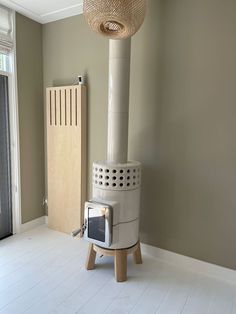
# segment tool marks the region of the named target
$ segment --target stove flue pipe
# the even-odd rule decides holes
[[[128,153],[128,134],[129,112],[129,100],[130,78],[130,66],[131,44],[131,38],[118,40],[109,39],[109,85],[108,108],[108,136],[107,159],[108,163],[114,164],[127,163]]]

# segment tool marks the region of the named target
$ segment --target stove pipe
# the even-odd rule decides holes
[[[131,38],[128,39],[116,40],[109,39],[109,86],[108,109],[108,135],[107,158],[108,163],[127,163],[128,149],[128,140],[129,106],[130,73]]]

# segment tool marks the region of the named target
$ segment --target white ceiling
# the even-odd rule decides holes
[[[34,20],[43,24],[46,23],[65,18],[71,16],[81,14],[83,10],[83,0],[0,0],[0,4],[2,4]]]

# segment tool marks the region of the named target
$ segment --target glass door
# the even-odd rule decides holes
[[[10,148],[10,140],[9,117],[9,109],[8,86],[8,77],[0,74],[0,239],[8,236],[12,234],[12,202],[11,179],[11,171]]]

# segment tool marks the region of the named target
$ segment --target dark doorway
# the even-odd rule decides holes
[[[10,139],[9,116],[9,108],[8,85],[8,77],[0,74],[0,239],[4,238],[12,234],[12,202],[11,179],[11,172],[10,149]]]

